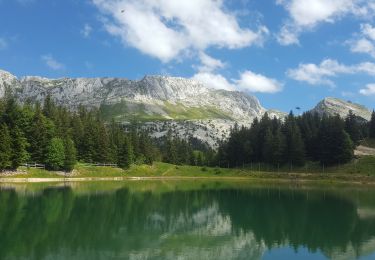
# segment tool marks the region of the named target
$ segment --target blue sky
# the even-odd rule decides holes
[[[164,0],[0,0],[0,69],[6,70],[20,77],[27,75],[36,75],[54,78],[63,77],[119,77],[139,79],[148,74],[156,74],[194,78],[212,87],[245,91],[258,97],[264,107],[288,111],[298,106],[308,110],[324,97],[333,96],[360,103],[375,109],[375,0]]]

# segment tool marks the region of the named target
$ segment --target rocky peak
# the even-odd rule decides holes
[[[336,98],[331,97],[327,97],[318,103],[316,107],[311,111],[316,112],[321,115],[325,114],[330,115],[332,116],[337,114],[341,117],[346,117],[349,113],[350,110],[357,116],[367,121],[369,121],[371,117],[371,111],[367,108],[365,106]]]

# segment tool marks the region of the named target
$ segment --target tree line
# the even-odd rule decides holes
[[[5,97],[0,100],[0,170],[15,170],[21,165],[28,162],[43,164],[50,170],[60,170],[71,171],[77,161],[88,163],[107,163],[116,164],[122,168],[127,168],[134,164],[152,164],[155,160],[178,164],[204,165],[203,153],[196,150],[198,145],[193,145],[198,141],[191,138],[184,140],[169,132],[164,138],[157,140],[151,137],[148,131],[134,123],[126,125],[117,123],[113,120],[105,123],[100,109],[88,109],[80,105],[76,111],[71,111],[63,106],[56,105],[50,96],[46,96],[43,104],[26,102],[21,106],[11,94],[6,93]]]
[[[337,116],[329,116],[325,115],[321,116],[316,113],[308,112],[298,117],[294,116],[292,112],[286,117],[284,121],[274,118],[270,118],[267,113],[259,120],[255,119],[249,128],[235,126],[232,130],[229,139],[221,143],[216,158],[216,164],[220,166],[236,167],[241,165],[253,163],[266,163],[275,166],[290,165],[303,166],[306,161],[318,161],[323,165],[332,165],[349,162],[353,157],[355,148],[363,138],[368,137],[375,138],[375,114],[373,111],[371,121],[368,123],[361,121],[351,110],[345,120]]]
[[[0,101],[0,170],[8,169],[14,170],[24,163],[31,162],[45,164],[47,169],[71,171],[78,160],[89,163],[114,163],[125,169],[134,163],[146,163],[150,164],[158,157],[158,150],[150,136],[144,131],[139,131],[135,127],[125,131],[123,126],[114,122],[106,123],[102,120],[97,109],[88,110],[81,106],[74,113],[62,106],[57,106],[52,100],[50,96],[46,97],[43,105],[38,103],[34,104],[27,102],[20,106],[12,96],[8,95]]]

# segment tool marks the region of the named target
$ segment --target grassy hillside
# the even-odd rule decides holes
[[[213,119],[232,119],[231,117],[219,109],[212,107],[187,107],[183,105],[178,103],[174,104],[168,102],[158,105],[151,105],[148,109],[145,104],[133,103],[123,101],[117,104],[109,105],[101,105],[101,113],[106,120],[110,120],[114,118],[118,121],[129,120],[129,118],[132,118],[143,121],[153,121],[157,120],[159,121],[171,119],[178,120],[190,120]],[[164,114],[159,112],[160,113],[154,111],[164,111]],[[150,110],[155,112],[148,111]]]

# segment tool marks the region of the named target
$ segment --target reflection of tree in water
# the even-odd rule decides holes
[[[0,192],[0,259],[13,256],[18,257],[32,256],[38,259],[48,256],[80,256],[84,258],[123,257],[130,254],[136,257],[147,257],[174,258],[181,255],[190,258],[215,257],[219,259],[231,257],[244,258],[260,258],[264,250],[264,244],[271,248],[275,246],[288,244],[295,247],[304,246],[313,251],[320,249],[328,255],[340,250],[345,250],[350,242],[357,250],[363,241],[370,239],[375,233],[375,221],[371,219],[359,219],[355,205],[349,201],[329,194],[296,192],[261,189],[237,190],[220,190],[176,191],[158,194],[147,192],[131,192],[125,188],[112,193],[76,196],[70,188],[61,189],[45,189],[42,194],[34,196],[22,196],[11,190]]]

